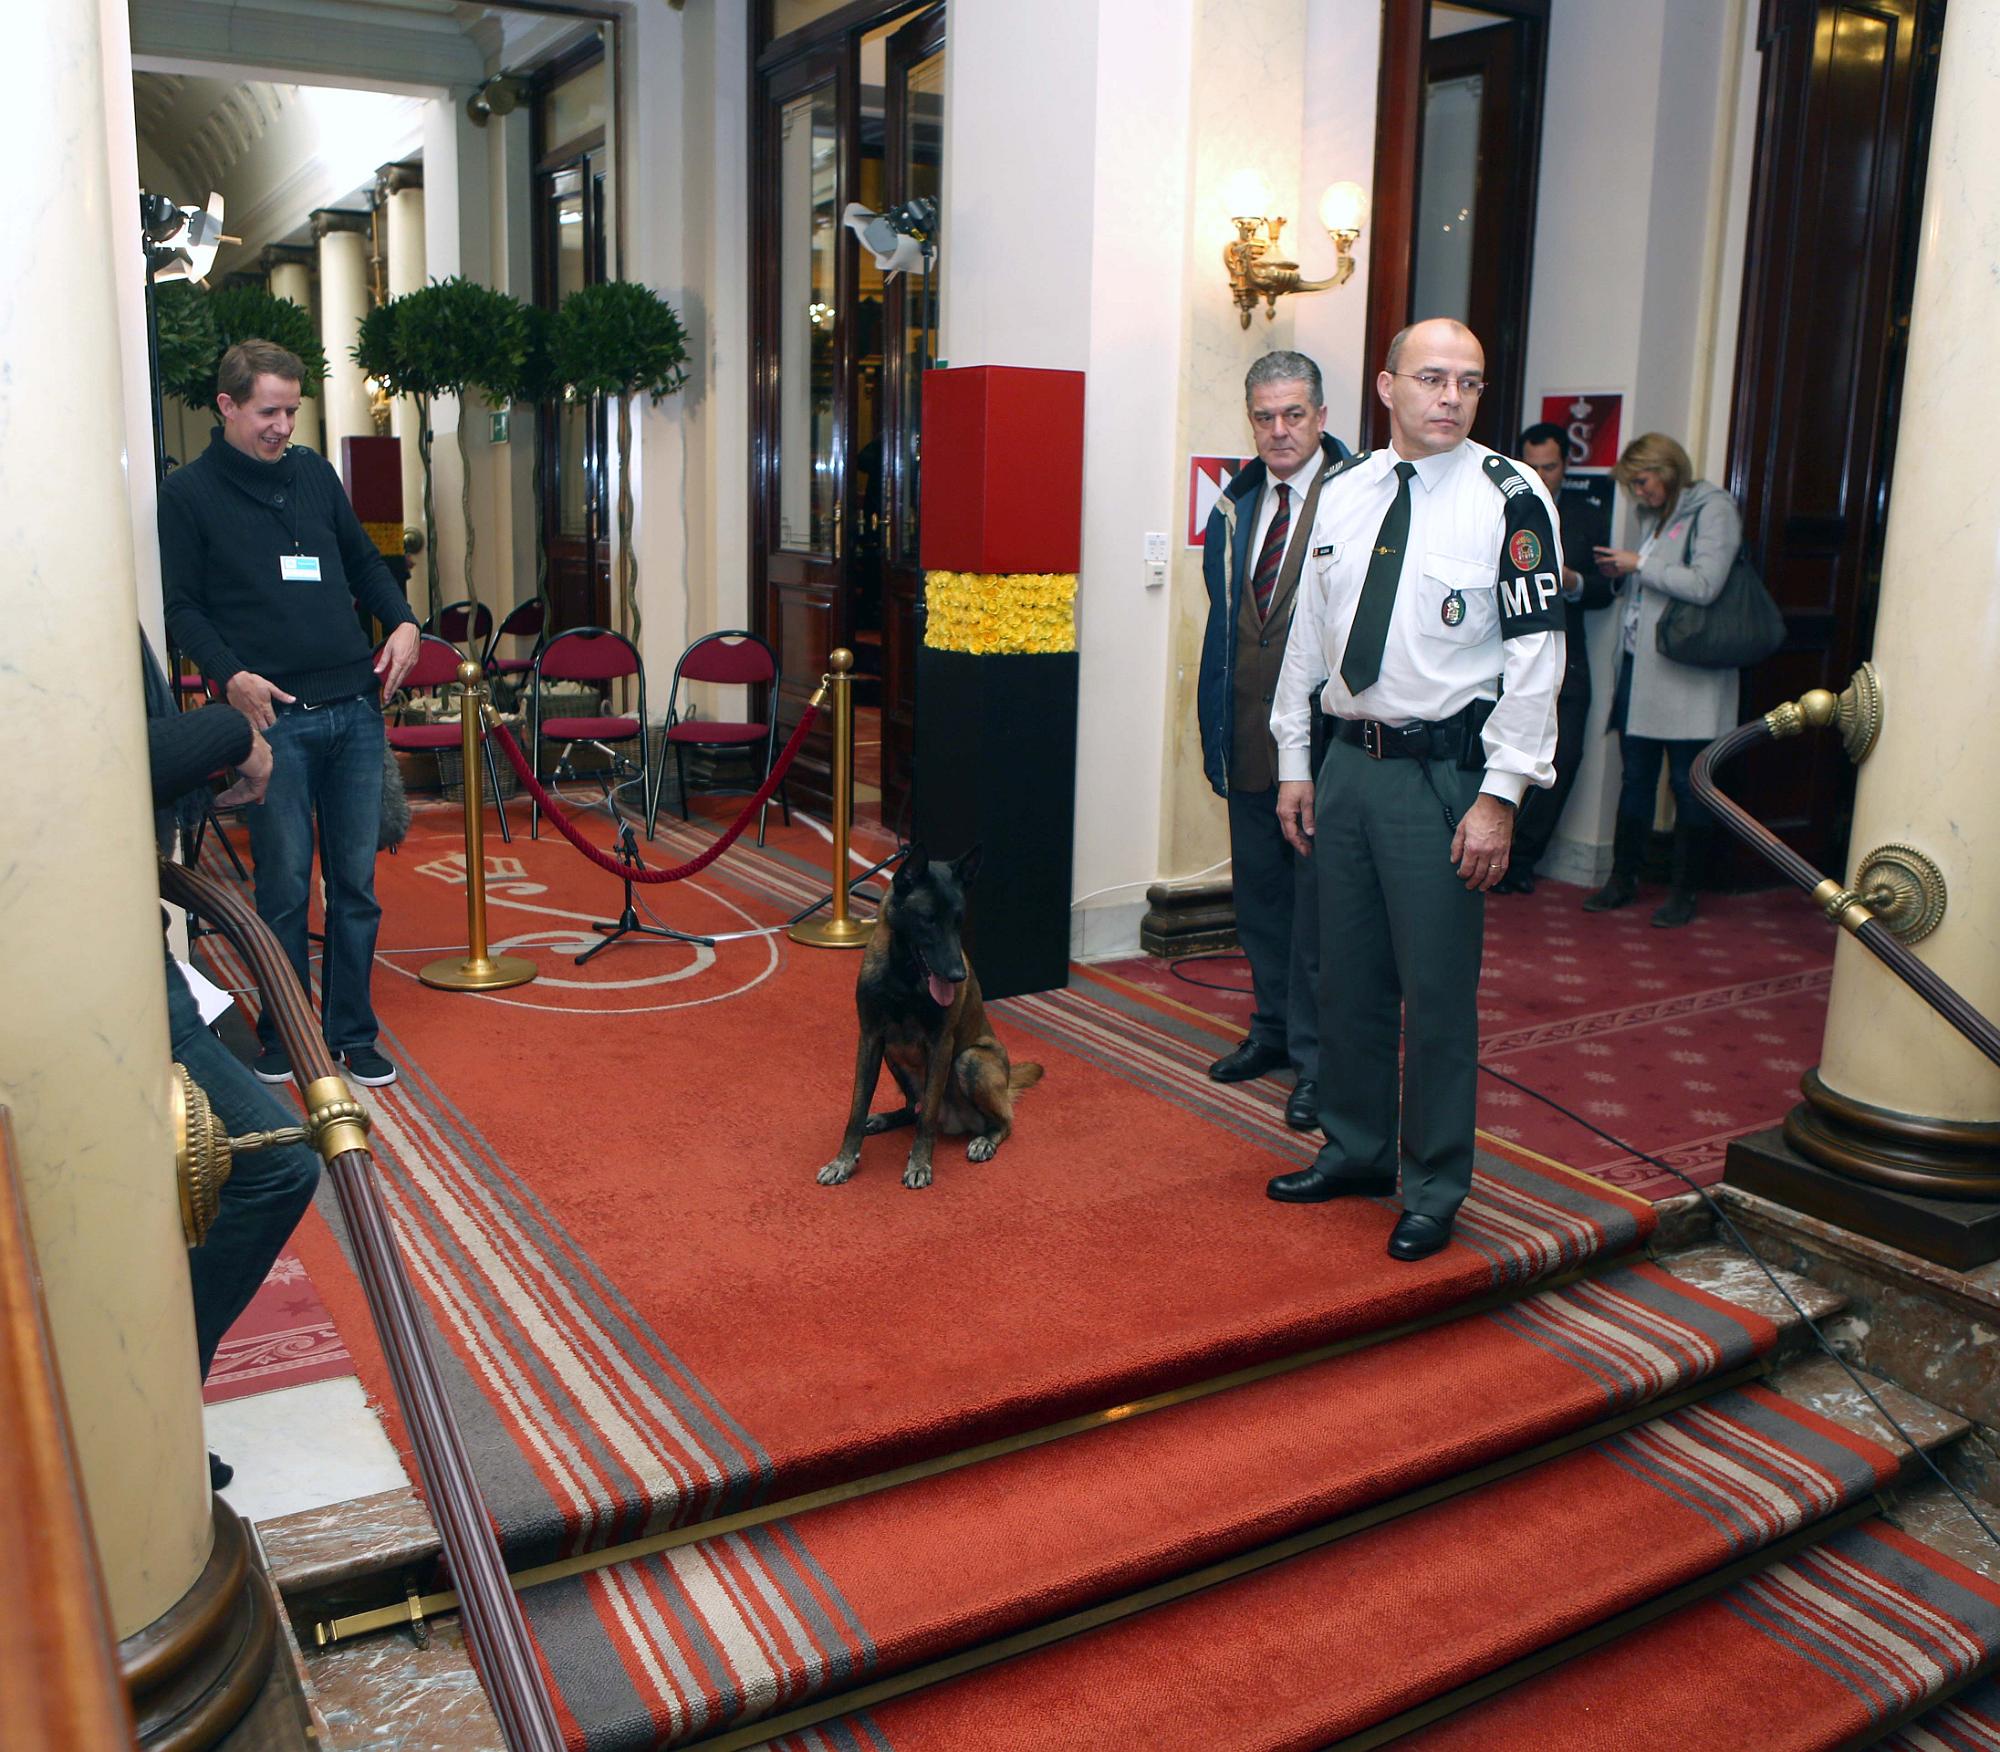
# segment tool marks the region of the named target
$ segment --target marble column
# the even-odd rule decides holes
[[[1979,442],[1943,442],[1969,397],[2000,377],[2000,122],[1988,83],[2000,61],[2000,9],[1970,5],[1951,8],[1944,29],[1874,648],[1885,704],[1880,742],[1860,770],[1847,881],[1854,885],[1871,851],[1901,842],[1935,860],[1949,890],[1943,921],[1914,951],[1989,1018],[2000,1019],[2000,784],[1994,783],[1990,693],[2000,669],[2000,500],[1991,489],[1990,462]],[[1807,1104],[1786,1125],[1792,1145],[1824,1166],[1910,1190],[2000,1198],[2000,1071],[1845,934],[1838,947],[1821,1067],[1806,1079]]]
[[[0,111],[0,158],[19,169],[20,225],[35,239],[36,273],[0,300],[0,540],[0,613],[8,632],[0,704],[14,744],[0,771],[7,872],[0,886],[0,956],[10,997],[0,1008],[0,1103],[11,1111],[51,1331],[116,1632],[122,1637],[157,1622],[191,1589],[209,1556],[212,1527],[189,1285],[167,1121],[168,1033],[139,665],[132,523],[125,477],[120,313],[113,262],[137,233],[129,192],[131,167],[109,162],[101,24],[99,2],[50,7],[15,43],[17,88]]]
[[[384,213],[388,296],[392,299],[422,288],[427,282],[423,173],[421,163],[383,165],[377,175],[376,198]],[[403,519],[406,528],[423,529],[422,496],[423,474],[418,438],[419,408],[414,397],[398,397],[393,405],[392,429],[399,440],[403,497]],[[422,552],[413,558],[409,591],[411,602],[428,602],[431,555]]]
[[[287,300],[310,314],[313,308],[310,252],[293,246],[274,245],[265,247],[260,259],[267,275],[268,288],[273,295]],[[304,448],[318,451],[322,449],[320,396],[310,395],[302,400],[292,440]]]
[[[319,251],[320,285],[320,333],[327,360],[327,374],[322,392],[326,457],[340,468],[342,438],[372,436],[375,432],[363,373],[351,355],[361,321],[371,307],[368,272],[370,217],[367,213],[320,209],[311,216]]]

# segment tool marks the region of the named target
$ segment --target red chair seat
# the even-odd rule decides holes
[[[730,745],[762,743],[768,739],[769,725],[753,723],[701,720],[689,720],[676,723],[666,732],[668,741],[704,745]]]
[[[636,738],[641,733],[638,720],[631,717],[552,717],[541,720],[542,739],[560,742],[618,740]]]
[[[458,747],[462,741],[462,726],[454,721],[427,724],[393,725],[387,727],[386,733],[390,746],[404,752],[431,751],[449,747]]]

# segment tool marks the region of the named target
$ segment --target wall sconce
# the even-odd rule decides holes
[[[1272,203],[1267,186],[1254,172],[1243,172],[1232,178],[1226,193],[1237,235],[1223,250],[1233,298],[1239,309],[1242,327],[1248,329],[1259,298],[1265,300],[1267,320],[1274,319],[1276,299],[1283,294],[1313,292],[1339,286],[1350,278],[1355,265],[1351,250],[1366,223],[1368,198],[1357,184],[1345,180],[1329,185],[1320,199],[1319,216],[1336,248],[1337,260],[1335,272],[1322,280],[1302,279],[1297,262],[1269,257],[1278,244],[1286,221],[1282,216],[1266,216]]]

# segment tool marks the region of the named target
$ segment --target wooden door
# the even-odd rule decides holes
[[[933,274],[904,274],[892,283],[887,315],[882,430],[884,531],[882,569],[882,704],[881,779],[883,820],[893,828],[906,821],[914,750],[916,658],[922,635],[922,581],[918,524],[922,371],[935,358],[939,286]],[[944,8],[939,5],[898,31],[887,43],[887,198],[892,206],[921,197],[942,203],[944,71]]]
[[[1746,540],[1789,624],[1785,647],[1746,678],[1746,717],[1814,687],[1841,688],[1872,640],[1942,5],[1939,0],[1765,0],[1759,28],[1763,70],[1728,472],[1728,488],[1745,513]],[[1732,787],[1747,807],[1815,865],[1840,870],[1851,816],[1852,770],[1835,738],[1808,738],[1744,767]]]
[[[775,649],[783,677],[777,708],[782,736],[796,724],[827,663],[828,653],[850,637],[843,569],[847,484],[846,424],[851,343],[839,314],[852,303],[852,256],[840,220],[851,182],[851,102],[842,102],[857,77],[852,50],[833,50],[793,63],[768,77],[757,138],[754,260],[763,263],[753,356],[755,407],[753,442],[754,563],[763,595],[763,632]],[[825,806],[831,797],[830,734],[822,727],[802,747],[790,780],[793,794]]]
[[[1472,437],[1509,452],[1521,427],[1548,28],[1548,0],[1477,0],[1440,18],[1425,0],[1385,0],[1379,78],[1370,277],[1362,428],[1372,445],[1387,442],[1388,417],[1375,392],[1373,373],[1394,334],[1413,319],[1452,316],[1472,327],[1485,349],[1489,386],[1475,414]]]
[[[549,631],[612,625],[607,492],[607,412],[603,397],[541,404],[535,437],[540,449],[542,539],[548,560]],[[606,279],[603,149],[601,138],[575,151],[565,162],[540,167],[537,248],[540,303],[554,310],[569,293]]]

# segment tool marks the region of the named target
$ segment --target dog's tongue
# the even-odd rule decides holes
[[[928,986],[931,997],[940,1007],[949,1008],[955,996],[956,982],[946,981],[934,972],[928,974]]]

